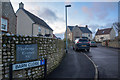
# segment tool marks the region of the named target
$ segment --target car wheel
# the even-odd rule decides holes
[[[91,49],[87,49],[88,53],[90,50]]]
[[[77,47],[76,49],[75,47],[75,51],[78,51]]]

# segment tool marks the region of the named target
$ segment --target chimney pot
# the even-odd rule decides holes
[[[21,1],[21,3],[19,3],[19,7],[20,9],[24,9],[24,5]]]
[[[88,28],[88,25],[86,25],[86,28]]]

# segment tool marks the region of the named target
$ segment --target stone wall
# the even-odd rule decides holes
[[[2,38],[1,33],[2,35],[1,28],[1,23],[2,11],[2,2],[0,0],[0,80],[2,79]]]
[[[111,41],[110,43],[109,41],[109,45],[108,43],[109,47],[120,48],[120,41]]]
[[[37,56],[38,55],[36,62],[37,61],[42,60],[47,58],[47,74],[48,74],[56,68],[60,63],[64,55],[64,42],[61,40],[60,40],[49,38],[34,37],[26,36],[27,37],[23,36],[7,35],[3,35],[2,38],[3,39],[2,46],[3,50],[2,48],[2,65],[3,63],[2,71],[2,75],[3,79],[8,79],[9,77],[9,63],[15,64],[20,63],[23,63],[23,61],[22,62],[21,61],[17,62],[16,59],[16,45],[21,44],[21,45],[24,44],[37,44],[38,48]],[[41,66],[25,69],[14,71],[13,72],[13,78],[43,78],[44,76],[44,65],[41,65]],[[32,60],[30,61],[24,61],[25,62],[29,62],[34,61]]]
[[[102,46],[114,47],[115,48],[120,48],[120,36],[117,37],[113,40],[107,40],[102,42]],[[106,46],[106,44],[107,44],[107,45]]]

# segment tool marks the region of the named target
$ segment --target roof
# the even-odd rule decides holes
[[[107,29],[103,29],[99,30],[98,28],[98,32],[97,30],[96,35],[99,35],[110,34],[110,33],[112,29],[113,28],[105,28]]]
[[[51,29],[50,27],[47,23],[38,17],[28,11],[24,9],[22,9],[33,21],[37,24],[41,25],[53,31],[52,27]]]
[[[87,28],[89,27],[81,27],[77,26],[82,32],[83,33],[93,33]],[[68,26],[68,27],[70,30],[71,32],[75,26]]]
[[[80,30],[84,33],[93,33],[87,28],[89,27],[79,27]]]
[[[70,29],[71,33],[72,31],[74,27],[75,26],[68,26],[68,28]]]
[[[53,34],[53,38],[58,38],[54,35],[56,34]]]

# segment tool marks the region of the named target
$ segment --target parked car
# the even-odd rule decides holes
[[[83,39],[79,38],[81,39],[76,39],[73,45],[73,50],[77,50],[75,51],[79,50],[83,50],[82,49],[89,51],[90,49],[90,44],[88,39]]]
[[[90,44],[91,47],[97,47],[97,43],[95,41],[91,41]]]

